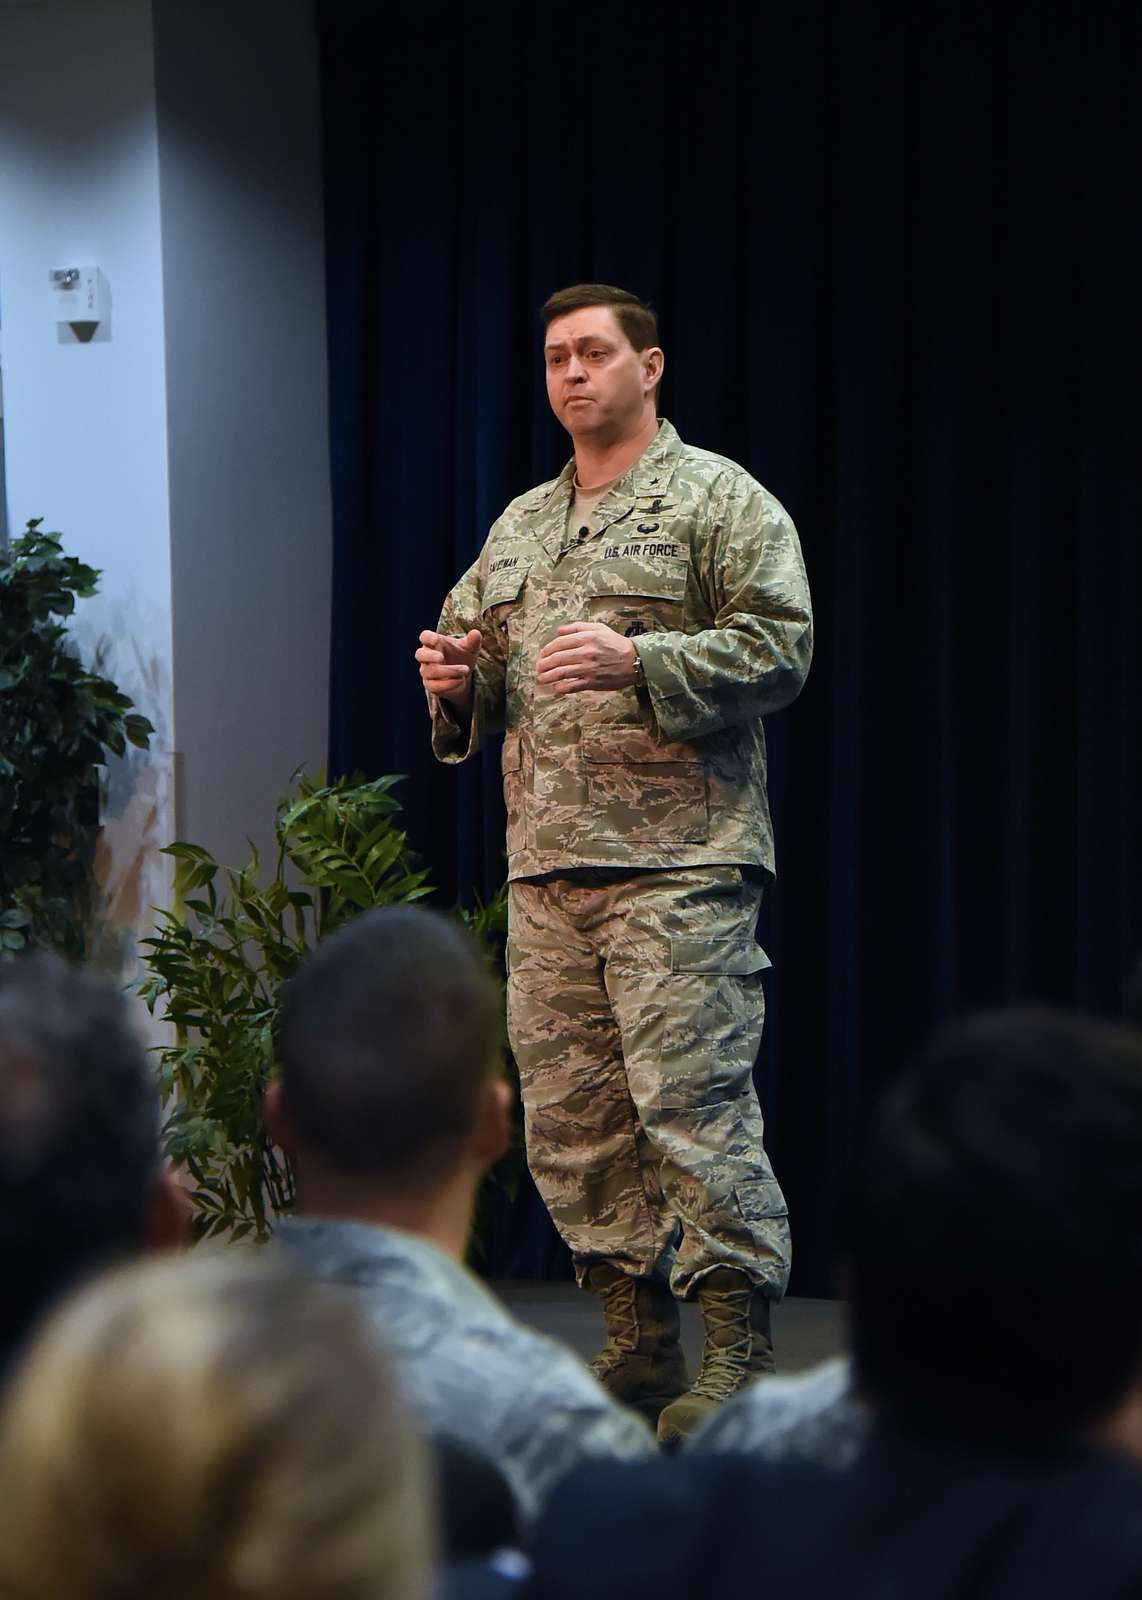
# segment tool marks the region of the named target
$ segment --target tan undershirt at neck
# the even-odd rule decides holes
[[[622,475],[620,474],[605,483],[585,489],[579,485],[577,479],[573,479],[573,494],[568,515],[568,528],[577,531],[580,526],[589,524],[600,501]]]

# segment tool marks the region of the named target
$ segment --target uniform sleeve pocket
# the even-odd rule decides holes
[[[743,1220],[747,1225],[785,1217],[788,1213],[787,1203],[776,1179],[762,1180],[758,1179],[735,1185],[733,1192],[737,1208]]]

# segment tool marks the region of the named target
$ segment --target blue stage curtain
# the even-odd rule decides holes
[[[769,725],[780,878],[767,902],[764,941],[774,960],[760,1081],[774,1163],[792,1205],[800,1292],[829,1292],[831,1221],[846,1161],[878,1091],[941,1017],[1018,996],[1111,1010],[1142,931],[1140,789],[1139,285],[1139,8],[1020,0],[1012,6],[783,4],[391,0],[319,2],[325,108],[331,409],[336,534],[331,760],[335,770],[403,771],[407,824],[446,901],[495,889],[504,871],[497,750],[462,772],[434,766],[412,650],[508,499],[558,470],[569,451],[545,404],[537,308],[552,289],[583,279],[613,281],[649,297],[660,313],[668,366],[663,408],[686,440],[740,460],[788,505],[800,529],[818,611],[817,659],[803,698]],[[517,1272],[550,1268],[549,1241],[534,1220],[509,1226],[499,1261]]]

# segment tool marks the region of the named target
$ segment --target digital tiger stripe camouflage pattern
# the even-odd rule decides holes
[[[683,1296],[714,1266],[739,1266],[774,1299],[782,1294],[790,1265],[786,1208],[762,1147],[762,1117],[750,1075],[764,1020],[759,971],[769,963],[753,937],[763,884],[775,870],[762,717],[796,698],[813,652],[811,607],[797,532],[782,505],[737,464],[685,444],[664,420],[651,444],[599,502],[587,526],[569,523],[575,467],[511,503],[493,527],[479,558],[450,592],[437,627],[443,635],[481,631],[471,720],[431,695],[433,752],[445,763],[468,759],[492,733],[502,731],[511,908],[508,1030],[522,1074],[530,1169],[579,1265],[603,1255],[641,1273],[673,1261],[672,1287]],[[557,695],[536,680],[536,659],[561,623],[599,621],[636,641],[646,686]]]

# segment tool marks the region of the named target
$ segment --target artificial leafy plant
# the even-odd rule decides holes
[[[196,1236],[268,1237],[275,1216],[291,1208],[295,1192],[291,1163],[266,1135],[261,1118],[265,1086],[275,1067],[276,1026],[282,985],[320,938],[367,908],[417,900],[432,892],[395,819],[394,776],[366,782],[346,776],[329,785],[303,775],[279,803],[275,817],[276,863],[266,882],[255,850],[245,869],[223,871],[210,853],[198,845],[177,842],[166,852],[176,859],[175,910],[160,913],[156,935],[142,942],[147,975],[139,989],[153,1013],[157,1008],[174,1027],[175,1041],[157,1049],[161,1085],[168,1107],[163,1134],[165,1152],[192,1180]],[[464,916],[493,964],[501,960],[506,916],[504,895]],[[520,1157],[515,1151],[494,1180],[510,1193]]]
[[[192,1179],[196,1236],[267,1237],[275,1214],[293,1205],[295,1181],[288,1160],[264,1133],[261,1100],[275,1060],[275,1029],[282,984],[321,937],[365,908],[417,900],[430,892],[425,873],[414,864],[394,817],[399,808],[390,791],[397,780],[388,776],[367,783],[344,777],[329,785],[303,776],[278,805],[275,821],[277,856],[272,876],[263,883],[256,849],[244,869],[221,872],[218,862],[201,846],[180,841],[165,851],[176,860],[175,909],[159,913],[156,934],[142,942],[147,975],[139,989],[152,1013],[158,1005],[175,1030],[175,1042],[157,1049],[161,1087],[169,1107],[163,1131],[165,1152]]]
[[[25,534],[0,551],[0,955],[8,955],[28,944],[51,947],[78,959],[88,953],[96,895],[94,859],[98,828],[100,772],[110,755],[123,756],[128,744],[147,749],[153,728],[111,680],[84,666],[67,632],[76,601],[96,594],[100,571],[64,554],[59,533],[42,532],[37,518],[29,522]]]

